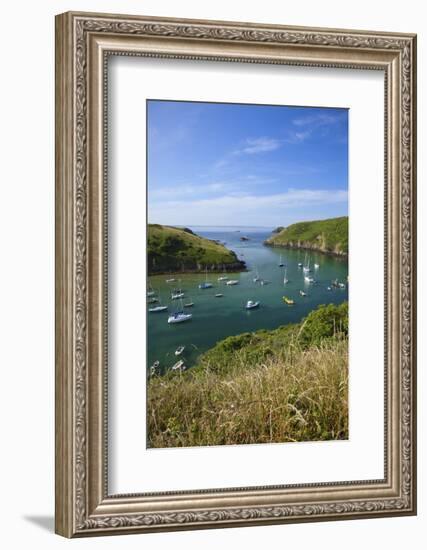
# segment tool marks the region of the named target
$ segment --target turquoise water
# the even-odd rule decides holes
[[[195,306],[184,310],[194,316],[190,321],[173,325],[167,324],[168,312],[148,313],[148,368],[159,359],[161,372],[168,370],[179,359],[173,354],[179,346],[184,345],[185,350],[181,357],[189,368],[195,361],[197,356],[228,336],[261,329],[273,329],[285,324],[299,321],[320,304],[339,303],[348,299],[348,288],[327,290],[332,280],[347,281],[348,271],[348,260],[317,253],[310,253],[310,265],[317,263],[321,266],[310,274],[315,278],[317,284],[306,284],[298,262],[304,262],[306,252],[266,247],[262,244],[271,234],[271,229],[198,227],[192,226],[193,231],[207,238],[221,240],[247,264],[247,272],[227,274],[228,278],[240,280],[238,285],[230,286],[216,280],[221,274],[208,274],[208,281],[213,283],[213,288],[201,290],[197,286],[206,279],[204,274],[159,275],[150,277],[149,282],[153,289],[160,293],[162,304],[169,306],[169,311],[174,311],[179,303],[168,298],[173,287],[180,287],[185,293],[184,304],[191,299]],[[245,309],[246,300],[260,300],[260,308],[249,311]],[[261,278],[268,280],[269,284],[263,286],[253,282],[257,269]],[[278,267],[280,256],[287,267],[288,284],[283,284],[285,267]],[[283,294],[295,300],[295,305],[289,306],[282,301]],[[242,235],[248,236],[251,240],[243,242],[239,240]],[[173,283],[166,283],[166,279],[174,277],[177,281]],[[299,289],[308,293],[306,297],[300,296]],[[223,293],[222,299],[214,296],[218,293]]]

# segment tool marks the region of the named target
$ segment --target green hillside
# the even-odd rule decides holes
[[[348,255],[348,216],[329,219],[295,223],[274,233],[264,244],[271,246],[317,250],[328,253],[340,255]]]
[[[207,267],[208,271],[240,271],[245,268],[245,264],[237,258],[236,254],[217,242],[198,236],[189,229],[153,224],[148,224],[147,248],[148,268],[148,274],[169,273],[181,271],[188,272],[204,271]]]
[[[169,447],[298,441],[314,441],[348,439],[348,303],[324,305],[313,311],[299,324],[287,325],[271,331],[264,330],[229,337],[221,341],[200,357],[197,365],[182,373],[170,372],[163,376],[152,377],[148,382],[148,435],[150,447]]]

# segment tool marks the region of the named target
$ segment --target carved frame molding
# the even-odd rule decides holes
[[[414,514],[416,509],[415,340],[416,275],[415,190],[416,39],[415,35],[272,26],[240,23],[185,20],[79,13],[66,13],[56,17],[56,257],[56,531],[67,537],[153,531]],[[280,63],[322,67],[366,68],[385,71],[385,145],[386,183],[388,208],[386,214],[386,272],[390,281],[386,298],[387,355],[390,364],[386,368],[386,475],[384,480],[341,483],[142,495],[108,495],[106,473],[106,447],[105,296],[104,273],[106,259],[105,240],[105,220],[106,140],[105,136],[106,62],[107,55],[131,55],[254,63]]]

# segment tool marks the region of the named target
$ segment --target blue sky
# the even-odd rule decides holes
[[[321,219],[348,214],[348,110],[340,109],[184,102],[148,100],[147,107],[148,166],[148,217],[150,223],[191,226],[197,225],[252,226],[274,227],[304,220]]]

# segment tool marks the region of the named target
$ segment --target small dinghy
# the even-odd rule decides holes
[[[154,375],[158,374],[159,370],[160,363],[157,359],[150,368],[150,376],[154,376]]]
[[[224,296],[222,295],[224,294],[219,293],[215,294],[215,296],[216,298],[220,298]]]
[[[307,296],[307,293],[302,290],[301,291],[300,289],[299,294],[304,297]]]
[[[282,298],[284,302],[288,305],[293,305],[295,304],[294,300],[286,296],[282,296],[284,297]]]
[[[175,371],[181,371],[185,370],[186,366],[185,368],[184,360],[180,360],[172,366],[172,370]]]
[[[231,286],[239,284],[239,281],[237,280],[230,280],[226,282],[226,285]]]
[[[179,346],[175,351],[175,356],[178,356],[182,354],[185,349],[185,346]]]

